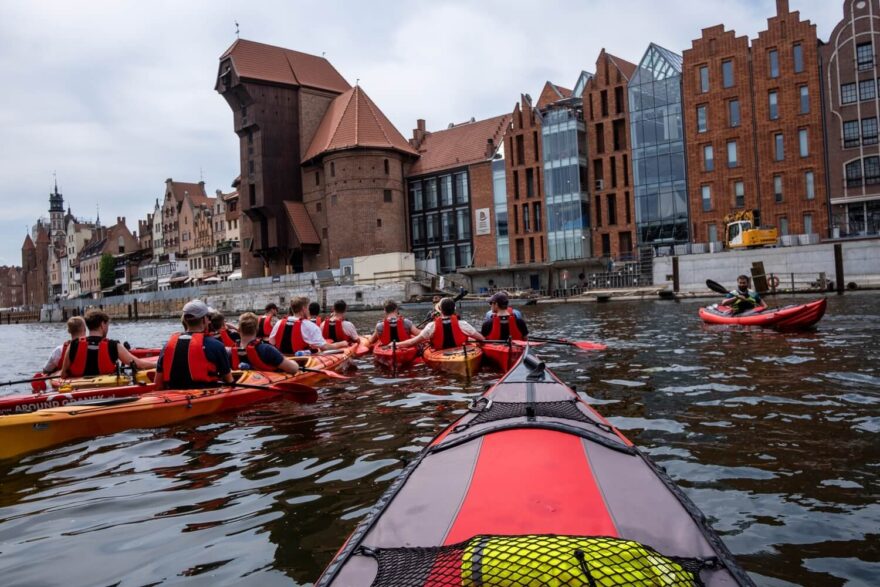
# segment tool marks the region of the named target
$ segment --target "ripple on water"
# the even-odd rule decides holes
[[[676,421],[667,419],[652,419],[632,417],[615,416],[607,418],[614,426],[622,430],[646,430],[664,432],[675,434],[683,433],[686,429],[685,425]]]
[[[880,377],[876,377],[865,373],[849,372],[831,372],[829,373],[823,373],[824,377],[837,381],[843,382],[846,385],[869,385],[873,387],[880,387]]]
[[[644,387],[647,383],[640,381],[636,381],[621,379],[609,379],[605,380],[602,380],[602,382],[612,385],[627,387]]]

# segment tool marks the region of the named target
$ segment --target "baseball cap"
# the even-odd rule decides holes
[[[490,303],[508,303],[508,296],[506,292],[502,291],[497,292],[490,297],[488,301]]]
[[[183,317],[202,318],[208,315],[212,311],[210,307],[200,300],[196,299],[185,304],[182,311]]]

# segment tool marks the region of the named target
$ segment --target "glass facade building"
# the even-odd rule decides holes
[[[469,179],[467,168],[430,176],[416,178],[408,180],[409,196],[409,206],[412,250],[417,259],[434,258],[439,259],[438,265],[441,273],[453,272],[460,268],[472,266],[473,262],[470,208]]]
[[[493,181],[493,205],[495,216],[496,243],[497,265],[502,267],[510,265],[510,249],[508,227],[508,218],[506,176],[503,143],[491,165]]]
[[[686,175],[686,162],[683,127],[681,78],[682,68],[682,57],[651,43],[628,86],[630,109],[633,173],[635,193],[636,220],[639,245],[670,245],[689,242],[689,217]]]
[[[586,191],[586,133],[582,113],[579,108],[560,106],[543,113],[542,120],[544,179],[548,249],[550,262],[590,257],[590,249],[588,195]]]

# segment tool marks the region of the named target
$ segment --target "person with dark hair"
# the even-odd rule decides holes
[[[278,314],[278,306],[274,303],[268,303],[265,307],[264,314],[259,318],[257,334],[261,338],[267,338],[271,335],[277,314]]]
[[[126,365],[133,363],[140,369],[151,369],[154,365],[149,361],[134,357],[121,342],[107,338],[110,319],[108,314],[99,309],[90,309],[85,314],[84,319],[89,335],[71,341],[63,360],[61,371],[62,377],[80,377],[113,374],[117,369],[117,362],[121,360]]]
[[[314,349],[320,351],[348,347],[348,342],[328,343],[324,338],[320,328],[309,320],[307,316],[308,298],[302,297],[296,297],[291,300],[288,318],[277,322],[270,335],[270,341],[282,354],[289,355]]]
[[[350,321],[345,320],[345,313],[347,309],[347,303],[343,300],[337,300],[333,305],[333,313],[323,322],[322,329],[322,335],[329,343],[347,342],[356,345],[359,341],[359,336],[355,327]]]
[[[488,299],[491,309],[481,328],[481,332],[488,340],[525,340],[528,335],[528,328],[521,315],[509,309],[509,298],[505,292],[497,292]]]
[[[156,366],[156,389],[186,389],[202,387],[220,382],[233,383],[228,351],[221,342],[208,334],[210,308],[203,301],[195,299],[185,304],[182,311],[182,319],[186,329],[185,333],[174,333],[161,351]]]
[[[299,373],[299,367],[297,363],[285,357],[280,351],[270,344],[257,337],[258,316],[249,312],[241,315],[239,319],[240,345],[232,350],[231,361],[233,369],[252,369],[262,371],[280,371],[292,374]]]
[[[314,323],[318,326],[321,327],[324,321],[320,315],[321,311],[321,305],[317,301],[309,303],[308,308],[309,320]]]
[[[240,337],[238,333],[231,329],[226,323],[224,315],[220,312],[215,310],[209,314],[209,327],[211,335],[222,343],[228,349],[235,349],[239,346]]]
[[[446,297],[439,301],[439,307],[441,314],[430,323],[416,336],[398,344],[398,348],[403,348],[424,342],[429,342],[434,349],[440,350],[450,348],[461,347],[469,339],[480,341],[484,340],[483,336],[464,320],[459,320],[455,313],[455,302],[452,298]]]
[[[400,315],[397,302],[389,299],[384,302],[385,318],[377,323],[375,329],[366,344],[367,346],[371,346],[378,341],[383,345],[388,345],[392,342],[402,342],[420,334],[420,330],[413,324],[411,320]]]
[[[739,275],[737,278],[737,289],[730,291],[719,305],[726,306],[730,306],[733,314],[739,314],[743,312],[755,309],[763,309],[767,307],[760,297],[756,290],[749,290],[750,282],[750,278],[746,275]]]

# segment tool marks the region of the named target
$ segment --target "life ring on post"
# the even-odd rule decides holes
[[[768,280],[771,289],[777,289],[779,286],[780,282],[779,278],[775,275],[771,275]]]

